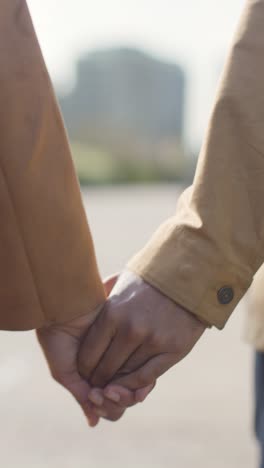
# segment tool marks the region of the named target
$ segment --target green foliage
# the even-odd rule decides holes
[[[186,174],[186,163],[183,155],[176,155],[172,164],[165,164],[154,159],[144,159],[132,158],[131,154],[127,155],[115,154],[94,148],[84,146],[77,143],[73,143],[72,148],[74,160],[77,172],[81,185],[97,185],[110,184],[133,183],[137,183],[173,181],[184,181]]]

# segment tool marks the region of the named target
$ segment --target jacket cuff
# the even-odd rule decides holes
[[[235,308],[248,289],[252,281],[252,277],[248,275],[237,266],[232,265],[227,259],[220,258],[216,255],[205,255],[210,249],[210,241],[197,232],[193,232],[187,227],[179,229],[173,229],[174,224],[172,220],[162,225],[144,249],[137,254],[128,264],[128,268],[175,302],[191,312],[204,322],[219,329],[223,328]]]

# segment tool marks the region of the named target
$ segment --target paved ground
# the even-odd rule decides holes
[[[49,377],[43,360],[32,333],[13,334],[1,332],[0,376],[1,410],[1,468],[102,468],[248,468],[255,467],[256,454],[251,432],[251,352],[241,341],[244,307],[240,307],[225,332],[210,331],[190,357],[160,380],[156,390],[145,404],[129,412],[122,422],[116,424],[102,423],[96,430],[90,430],[74,402]],[[84,193],[85,200],[96,243],[101,270],[104,275],[122,267],[128,257],[141,246],[160,222],[173,212],[177,196],[176,189],[165,187],[146,189],[117,189],[91,190]]]

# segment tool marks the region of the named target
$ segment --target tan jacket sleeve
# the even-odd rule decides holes
[[[63,322],[89,312],[105,299],[104,290],[98,273],[93,246],[87,223],[68,143],[62,120],[32,24],[25,0],[3,0],[1,4],[0,27],[0,212],[1,219],[0,240],[0,328],[14,330],[36,328],[52,322]]]
[[[264,0],[249,0],[246,5],[224,73],[213,111],[207,135],[200,156],[193,186],[186,191],[182,197],[175,215],[162,226],[143,250],[129,263],[129,267],[176,302],[185,307],[210,324],[222,328],[251,283],[254,275],[264,260],[264,10]]]

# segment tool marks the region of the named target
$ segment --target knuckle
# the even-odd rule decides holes
[[[150,347],[155,349],[159,349],[163,344],[162,340],[159,334],[155,333],[149,337],[149,339],[148,343]]]
[[[108,322],[112,324],[116,324],[119,323],[120,319],[120,314],[118,308],[109,306],[105,311],[104,313],[107,321]]]
[[[141,341],[145,338],[146,332],[144,328],[145,327],[139,326],[141,325],[134,322],[130,322],[128,325],[127,330],[128,338],[139,341]]]
[[[149,380],[147,375],[146,374],[142,372],[143,373],[139,373],[137,380],[138,388],[141,388],[147,386],[149,384]]]

